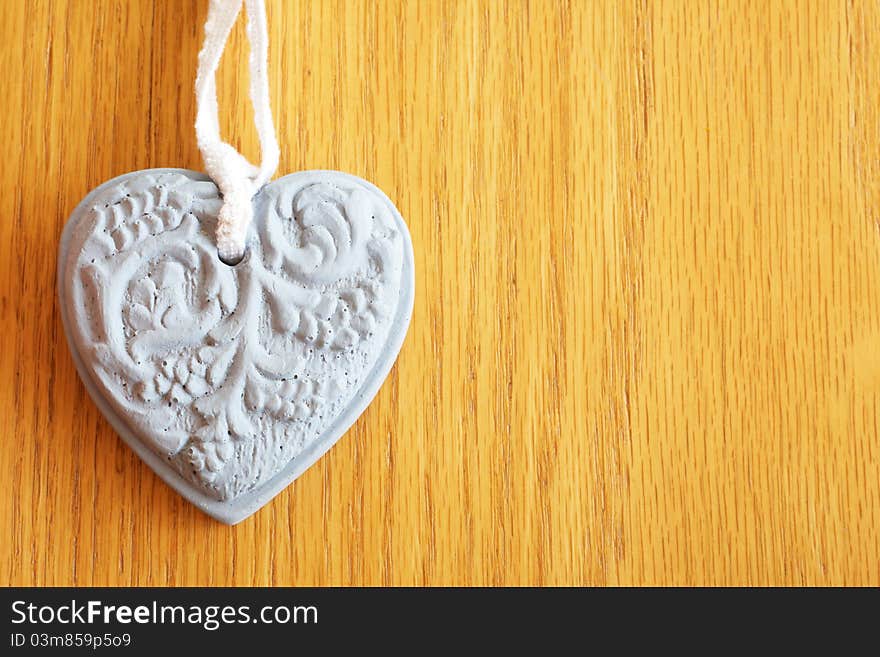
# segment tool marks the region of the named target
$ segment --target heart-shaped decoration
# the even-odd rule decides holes
[[[414,284],[413,249],[405,223],[391,201],[376,187],[355,176],[329,170],[291,174],[265,186],[253,199],[254,219],[249,232],[245,259],[233,267],[219,261],[214,234],[221,201],[216,185],[202,174],[182,169],[154,169],[131,173],[107,182],[89,194],[75,210],[65,228],[59,252],[58,285],[63,322],[80,377],[98,406],[122,437],[166,482],[212,517],[232,525],[255,512],[322,456],[363,412],[389,372],[403,342],[412,311]]]

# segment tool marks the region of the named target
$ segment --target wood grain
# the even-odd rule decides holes
[[[416,250],[417,295],[412,327],[393,373],[368,411],[328,455],[255,517],[233,528],[218,525],[181,500],[124,446],[85,394],[66,346],[55,299],[56,248],[63,224],[79,200],[102,181],[131,170],[163,166],[202,167],[193,132],[193,79],[206,9],[204,1],[1,2],[0,183],[0,437],[0,584],[113,585],[880,584],[880,6],[874,2],[645,2],[281,0],[269,3],[272,99],[282,151],[279,174],[306,168],[337,168],[368,178],[386,190],[408,220]],[[247,103],[246,40],[239,24],[218,76],[224,133],[254,159],[258,148]]]

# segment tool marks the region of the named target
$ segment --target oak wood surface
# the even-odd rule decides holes
[[[85,394],[66,346],[56,301],[56,248],[64,222],[79,200],[102,181],[132,170],[161,166],[202,167],[193,132],[193,82],[206,2],[1,0],[0,5],[0,326],[0,584],[60,585],[880,584],[880,5],[875,2],[614,2],[534,0],[275,0],[268,4],[272,102],[282,153],[278,174],[309,168],[341,169],[370,179],[390,194],[409,223],[415,248],[417,293],[411,330],[392,374],[367,412],[329,454],[256,516],[231,529],[212,521],[179,498],[127,449]],[[218,76],[224,134],[255,159],[257,143],[247,102],[246,42],[240,21]]]

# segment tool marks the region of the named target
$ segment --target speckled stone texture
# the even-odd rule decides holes
[[[216,186],[202,174],[186,170],[160,169],[134,172],[109,181],[94,191],[76,208],[64,231],[59,256],[59,292],[65,329],[80,376],[97,404],[125,441],[168,483],[211,516],[232,524],[254,513],[325,453],[362,413],[386,377],[400,349],[412,311],[414,284],[412,244],[404,221],[388,198],[369,182],[341,172],[314,171],[291,174],[265,186],[254,199],[255,218],[249,232],[247,255],[233,268],[219,261],[214,237],[220,200]]]

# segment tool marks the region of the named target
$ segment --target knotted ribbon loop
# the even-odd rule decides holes
[[[219,214],[216,237],[219,258],[228,264],[236,264],[244,255],[247,232],[253,217],[252,198],[273,175],[279,161],[279,149],[272,120],[267,72],[268,38],[265,9],[262,0],[211,0],[205,27],[205,38],[199,57],[196,84],[197,115],[195,125],[197,140],[207,172],[222,193],[223,203]],[[220,135],[215,75],[229,35],[243,4],[247,7],[247,34],[250,45],[249,67],[250,73],[250,96],[260,143],[262,160],[259,167],[252,164],[229,144],[223,141]]]

